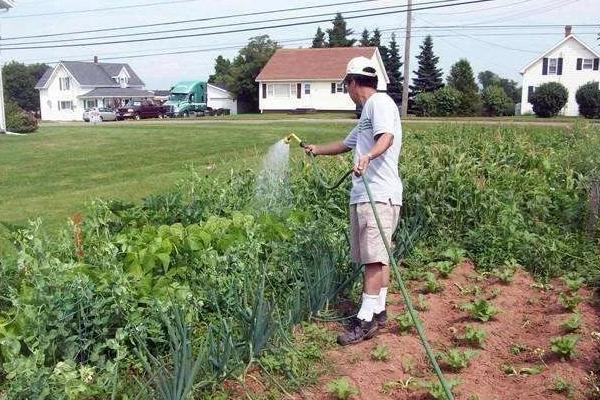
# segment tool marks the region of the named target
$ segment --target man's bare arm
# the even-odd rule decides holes
[[[314,145],[310,144],[305,146],[305,150],[307,153],[311,153],[315,155],[335,155],[348,152],[352,149],[348,147],[341,141],[333,142],[327,144],[319,145]]]

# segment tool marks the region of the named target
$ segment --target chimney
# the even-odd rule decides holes
[[[565,37],[567,37],[571,35],[572,31],[572,26],[570,25],[566,25],[565,28]]]
[[[98,63],[98,56],[94,56],[94,63]]]

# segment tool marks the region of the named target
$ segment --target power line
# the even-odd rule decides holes
[[[18,50],[35,49],[52,48],[79,47],[101,45],[111,45],[127,43],[135,43],[162,40],[206,36],[218,35],[268,29],[296,26],[313,24],[317,23],[330,22],[329,18],[320,20],[308,21],[274,25],[263,27],[257,27],[238,29],[226,31],[220,31],[169,36],[138,39],[131,39],[118,41],[102,42],[78,43],[70,43],[58,45],[40,46],[6,47],[0,48],[3,50]],[[418,8],[413,8],[414,11],[426,9],[444,8],[470,4],[474,4],[488,2],[498,0],[472,0],[470,1],[463,1],[458,3],[435,5]],[[353,19],[403,13],[407,10],[399,10],[397,11],[390,11],[352,16],[348,17],[344,19]]]
[[[183,24],[195,22],[201,22],[242,17],[253,16],[268,14],[303,10],[336,6],[341,5],[349,5],[353,4],[375,2],[381,0],[355,0],[328,4],[324,5],[315,5],[282,9],[255,12],[232,14],[221,16],[182,20],[157,23],[146,24],[115,27],[95,29],[46,34],[31,35],[7,37],[2,38],[3,41],[10,40],[32,38],[50,37],[88,33],[94,33],[112,31],[123,30],[152,27]]]
[[[173,0],[169,1],[164,1],[152,3],[118,6],[81,10],[75,10],[54,12],[30,14],[15,15],[11,14],[0,19],[13,19],[31,17],[50,16],[57,15],[74,14],[89,13],[103,11],[108,11],[131,8],[136,8],[170,4],[194,2],[199,0]]]
[[[19,46],[31,44],[56,43],[68,41],[73,42],[112,38],[116,38],[148,35],[191,31],[216,28],[253,25],[259,23],[265,23],[295,20],[307,18],[323,17],[332,15],[332,12],[318,14],[268,19],[259,21],[250,21],[207,26],[181,28],[157,31],[127,33],[99,36],[78,38],[66,39],[55,39],[31,42],[20,42],[7,44],[10,46]],[[398,8],[406,6],[386,6],[371,9],[353,10],[342,11],[343,14],[349,14],[370,11],[374,11]],[[448,0],[437,0],[420,4],[430,4],[447,3]]]

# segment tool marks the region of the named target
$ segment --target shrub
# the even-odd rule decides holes
[[[482,92],[483,110],[486,116],[502,116],[511,115],[514,108],[514,104],[502,87],[495,85],[486,87]]]
[[[451,87],[447,86],[438,90],[434,94],[435,116],[454,116],[458,114],[461,106],[462,96],[461,92]]]
[[[534,113],[539,117],[546,118],[556,116],[566,104],[568,99],[568,90],[561,84],[557,82],[549,82],[539,86],[531,97],[530,101],[532,104]]]
[[[37,120],[33,116],[26,112],[22,109],[15,103],[11,101],[7,101],[5,106],[7,130],[12,132],[21,133],[31,133],[37,130],[38,126]]]
[[[576,100],[579,106],[579,113],[587,118],[600,118],[600,88],[598,82],[589,82],[582,86],[577,90],[576,95]]]
[[[424,92],[419,94],[415,98],[415,106],[418,111],[419,115],[424,117],[435,116],[435,98],[434,93],[430,92]]]

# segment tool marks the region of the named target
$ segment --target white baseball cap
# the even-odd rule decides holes
[[[377,77],[377,71],[376,73],[375,63],[370,59],[363,56],[352,58],[348,63],[346,70],[346,76],[351,75],[360,75],[370,77]]]

